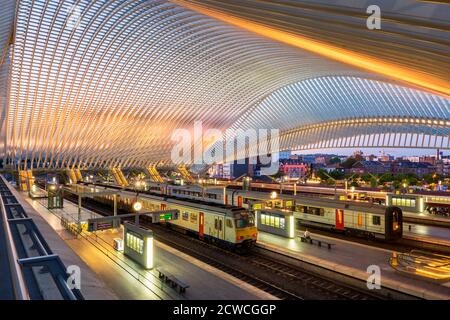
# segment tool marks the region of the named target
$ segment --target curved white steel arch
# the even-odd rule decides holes
[[[328,137],[326,141],[356,135],[345,126],[338,126],[336,122],[352,118],[368,118],[393,116],[415,118],[433,117],[445,124],[436,131],[441,140],[440,147],[448,149],[448,100],[385,82],[380,78],[249,33],[163,0],[88,0],[70,1],[18,0],[18,6],[8,92],[9,101],[5,119],[6,127],[2,140],[6,142],[3,152],[9,163],[19,164],[19,160],[30,161],[41,167],[87,167],[144,166],[162,161],[170,163],[170,154],[175,142],[170,139],[174,129],[192,127],[194,121],[201,120],[206,128],[278,128],[282,130],[282,148],[304,147],[325,141],[323,135],[311,134],[314,125],[319,125]],[[67,13],[73,4],[80,18],[78,27],[68,25]],[[332,101],[345,101],[350,105],[339,113]],[[433,127],[425,124],[417,129],[421,132]],[[371,102],[376,103],[378,113],[372,113]],[[365,128],[364,123],[354,122],[360,128]]]

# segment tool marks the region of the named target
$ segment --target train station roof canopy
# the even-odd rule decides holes
[[[327,147],[392,146],[450,149],[450,102],[448,94],[449,47],[448,26],[438,18],[450,10],[448,5],[433,3],[421,4],[419,10],[437,18],[433,27],[425,25],[416,32],[434,55],[416,54],[417,68],[412,68],[413,75],[437,81],[418,82],[395,76],[397,70],[380,72],[317,53],[252,30],[190,6],[193,1],[141,0],[74,0],[46,1],[6,0],[0,16],[0,68],[1,152],[8,163],[17,165],[31,161],[40,167],[78,167],[146,166],[157,163],[171,163],[171,154],[176,143],[171,137],[174,130],[184,128],[191,130],[195,121],[202,121],[203,128],[280,129],[280,148],[314,149]],[[396,48],[383,48],[381,57],[403,68],[415,49],[422,49],[407,26],[412,24],[408,19],[395,22],[391,19],[386,29],[396,33],[391,40],[404,39],[403,45]],[[347,37],[346,32],[335,30],[336,41],[329,41],[335,46],[351,46],[337,40]],[[271,27],[288,30],[276,23],[281,21],[272,15],[267,20]],[[215,6],[219,1],[205,1],[217,10],[233,14],[232,10]],[[254,19],[255,12],[246,15],[248,7],[239,18]],[[343,24],[356,18],[350,14],[344,19],[335,18]],[[261,3],[256,6],[262,12],[268,8]],[[439,67],[429,65],[438,60]],[[286,22],[295,22],[291,16]]]

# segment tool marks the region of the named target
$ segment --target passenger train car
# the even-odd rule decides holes
[[[402,210],[397,206],[389,206],[375,205],[367,203],[346,201],[314,196],[295,195],[281,195],[255,191],[233,190],[223,190],[223,188],[203,189],[198,186],[179,186],[155,183],[150,185],[151,191],[190,201],[194,200],[223,205],[236,206],[255,212],[259,223],[259,229],[291,238],[293,233],[292,221],[299,225],[323,228],[342,233],[354,234],[371,238],[378,238],[387,241],[394,241],[402,237],[403,230],[402,226],[403,216]],[[280,212],[293,213],[294,221],[287,215]]]
[[[294,213],[295,222],[301,225],[329,229],[335,231],[360,235],[372,238],[378,238],[387,241],[394,241],[402,238],[402,222],[403,218],[402,211],[398,206],[388,206],[376,205],[360,202],[343,201],[324,197],[297,195],[281,195],[254,191],[232,190],[215,189],[203,190],[198,186],[178,186],[166,185],[160,191],[186,199],[202,199],[206,201],[217,203],[226,203],[253,210],[258,214],[263,210],[265,217],[269,216],[280,216],[280,212],[276,214],[270,214],[276,210],[281,210]],[[273,225],[270,225],[272,231],[278,226],[284,226],[285,230],[273,233],[292,235],[292,227],[290,223],[276,224],[275,217]],[[258,221],[265,221],[268,219],[262,219],[258,216]]]
[[[252,211],[241,207],[217,204],[196,200],[181,200],[171,196],[154,194],[137,194],[127,191],[122,191],[117,200],[118,209],[131,211],[134,203],[139,201],[142,205],[142,211],[170,210],[177,209],[179,214],[171,217],[166,223],[172,226],[180,229],[187,233],[194,234],[203,240],[215,243],[230,248],[241,250],[249,249],[255,245],[257,237],[257,229],[254,223],[254,215]],[[95,198],[94,200],[112,205],[113,201],[113,196],[103,196]]]
[[[377,205],[364,205],[327,199],[303,199],[296,201],[294,215],[298,222],[303,225],[329,229],[336,231],[353,234],[382,239],[386,241],[394,241],[402,238],[402,210],[397,207],[388,207]]]

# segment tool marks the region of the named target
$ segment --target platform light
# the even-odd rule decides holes
[[[146,268],[149,269],[153,269],[153,238],[151,237],[147,237],[146,242]]]
[[[140,211],[142,208],[142,203],[138,201],[134,203],[133,206],[133,210],[136,211]]]
[[[270,196],[271,199],[276,199],[278,195],[277,192],[273,191]]]
[[[355,192],[355,187],[353,185],[351,188],[351,192]]]
[[[420,197],[419,200],[419,212],[422,213],[423,213],[424,209],[425,211],[424,201],[424,197]]]
[[[289,216],[289,223],[290,229],[289,236],[292,240],[295,236],[295,232],[294,227],[295,226],[294,221],[294,216],[292,215],[293,216]]]

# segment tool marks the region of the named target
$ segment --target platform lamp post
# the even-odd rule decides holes
[[[352,174],[350,177],[346,178],[344,178],[345,180],[344,179],[345,189],[345,193],[347,196],[348,192],[348,182],[354,177],[356,173]]]
[[[81,194],[78,194],[78,231],[80,234],[82,230],[81,223],[81,218],[82,202],[82,198]]]
[[[137,213],[142,210],[143,206],[141,202],[139,202],[136,198],[136,202],[133,205],[133,210]],[[139,215],[136,215],[135,218],[135,223],[138,227],[139,225]]]
[[[120,227],[120,222],[118,225],[116,219],[114,218],[117,217],[117,196],[115,193],[113,196],[113,217],[114,215],[113,224],[113,228],[118,228],[117,224],[118,226],[119,224]]]

